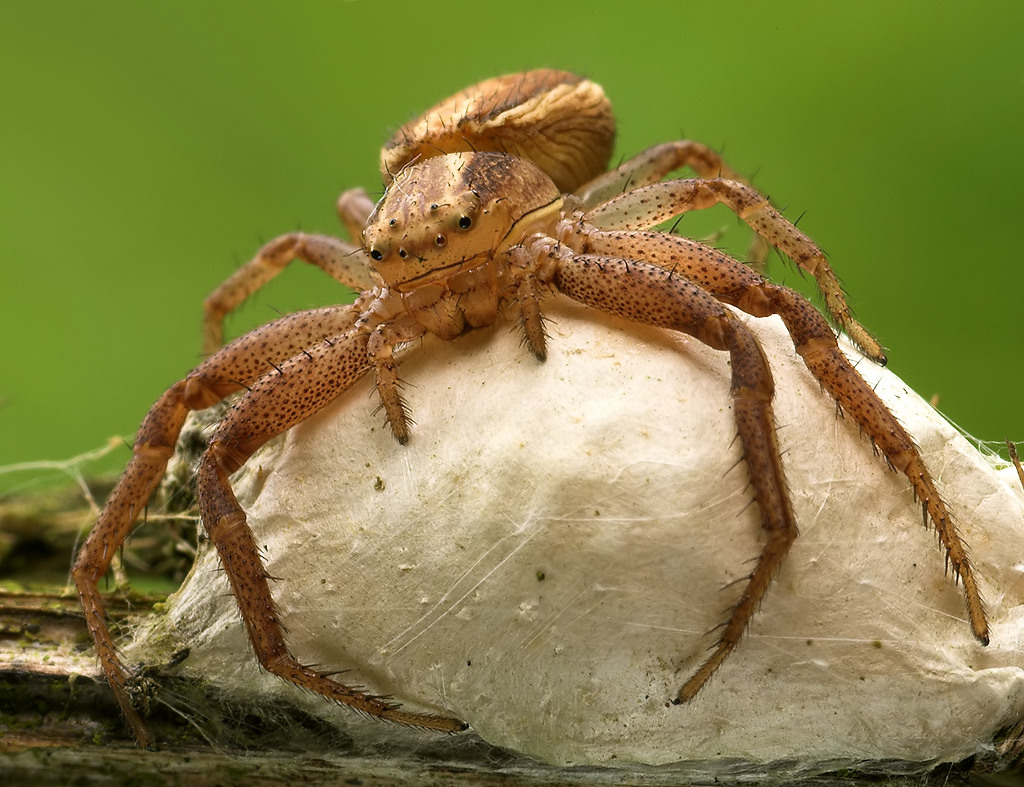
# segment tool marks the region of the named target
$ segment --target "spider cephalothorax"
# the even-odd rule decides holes
[[[466,727],[456,718],[405,711],[393,702],[347,685],[296,660],[288,649],[256,543],[227,480],[260,446],[325,407],[370,370],[388,423],[399,442],[408,441],[412,426],[400,391],[396,350],[429,333],[446,340],[509,317],[520,322],[528,349],[540,360],[545,358],[544,298],[565,297],[606,313],[691,336],[730,355],[731,406],[766,540],[710,655],[672,700],[690,700],[735,648],[798,533],[772,415],[773,376],[757,339],[728,306],[759,316],[780,315],[809,371],[898,471],[906,474],[964,589],[971,628],[979,641],[988,642],[987,624],[973,569],[936,486],[913,440],[840,351],[830,324],[806,299],[708,245],[653,229],[667,218],[722,202],[766,241],[815,276],[833,319],[871,357],[884,361],[879,345],[851,316],[835,277],[819,248],[702,144],[685,141],[659,145],[604,173],[615,131],[610,107],[598,85],[564,72],[542,71],[485,81],[442,103],[399,131],[381,155],[386,192],[375,208],[362,191],[346,193],[339,202],[342,219],[363,241],[359,247],[324,236],[293,234],[274,240],[207,299],[206,337],[211,356],[159,398],[139,430],[132,459],[80,553],[73,573],[106,677],[140,744],[153,743],[126,692],[127,680],[106,625],[97,584],[164,471],[186,414],[241,392],[213,436],[197,470],[201,517],[220,556],[257,658],[264,668],[300,686],[376,717],[449,732]],[[222,318],[292,259],[303,259],[362,292],[354,304],[297,312],[269,323],[219,349]],[[663,177],[686,166],[699,177],[662,181]]]
[[[500,153],[450,153],[409,165],[399,173],[386,194],[370,216],[363,232],[364,243],[376,270],[390,289],[405,293],[426,284],[443,281],[465,271],[502,258],[532,232],[550,229],[562,206],[561,195],[550,179],[528,160]]]

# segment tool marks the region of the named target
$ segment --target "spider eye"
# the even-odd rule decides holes
[[[439,209],[439,205],[436,203],[432,203],[429,207],[429,208],[431,212],[435,212]]]
[[[407,256],[407,252],[404,248],[400,248],[398,251],[399,257],[403,258],[404,260]]]
[[[458,225],[460,229],[465,230],[469,229],[472,225],[473,222],[471,217],[464,215],[459,218]]]
[[[435,239],[435,245],[438,247],[443,247],[446,243],[446,237],[442,234],[438,234]]]
[[[389,226],[393,227],[397,225],[397,219],[393,218],[389,220]]]
[[[383,257],[383,254],[378,249],[374,248],[370,250],[369,254],[372,259],[376,261],[380,261]]]

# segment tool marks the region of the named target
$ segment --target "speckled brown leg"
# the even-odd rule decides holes
[[[213,353],[223,345],[223,324],[225,316],[240,306],[245,300],[275,277],[293,260],[299,260],[318,267],[337,281],[359,292],[367,290],[374,285],[369,262],[360,247],[326,235],[313,235],[297,232],[278,237],[264,245],[251,260],[238,269],[204,300],[203,353]]]
[[[584,254],[559,260],[552,281],[562,293],[589,306],[643,323],[688,333],[712,347],[730,353],[732,373],[731,391],[738,435],[766,536],[765,544],[740,596],[722,630],[712,653],[681,689],[676,702],[686,701],[698,692],[738,644],[798,533],[783,470],[771,404],[774,392],[770,369],[757,340],[750,331],[707,292],[680,276],[650,263]]]
[[[127,692],[128,682],[105,621],[103,601],[97,585],[108,570],[113,554],[124,541],[162,476],[188,411],[208,407],[272,371],[275,364],[330,336],[349,330],[354,322],[356,310],[348,307],[335,307],[296,313],[267,324],[222,349],[165,392],[149,411],[136,436],[133,458],[112,492],[76,559],[72,572],[88,627],[104,673],[140,746],[151,747],[153,740],[131,703]]]
[[[631,190],[656,183],[674,171],[687,167],[703,178],[724,178],[750,186],[748,179],[729,167],[718,153],[706,145],[688,139],[656,145],[631,158],[616,168],[594,179],[576,192],[583,210],[588,210],[605,201]],[[748,252],[746,264],[763,271],[770,248],[762,235],[755,234]]]
[[[587,213],[584,218],[586,222],[601,230],[645,230],[681,213],[707,208],[716,204],[724,204],[770,244],[814,276],[831,315],[866,355],[881,363],[885,363],[885,354],[876,339],[853,317],[838,280],[820,248],[808,237],[787,220],[758,192],[742,182],[721,178],[708,178],[665,181],[641,188],[615,198]]]
[[[203,521],[220,556],[257,659],[263,668],[301,687],[375,717],[446,732],[465,730],[466,725],[457,719],[404,711],[395,703],[332,680],[327,675],[299,663],[288,650],[280,621],[254,537],[230,486],[229,477],[267,440],[290,429],[331,402],[367,371],[367,333],[354,333],[322,343],[284,362],[274,373],[263,377],[237,401],[218,428],[200,462],[198,473],[200,507]]]
[[[719,154],[705,144],[688,140],[679,140],[654,146],[632,157],[616,168],[598,177],[586,184],[576,192],[585,210],[625,192],[658,182],[669,173],[682,168],[689,168],[703,178],[719,177],[745,183],[746,179],[730,168]]]
[[[924,509],[926,520],[930,519],[938,534],[955,578],[962,579],[971,628],[977,639],[987,644],[989,636],[985,612],[973,568],[963,542],[913,439],[844,356],[828,323],[811,303],[794,291],[771,282],[725,254],[687,239],[655,232],[598,232],[589,234],[582,246],[587,250],[638,257],[693,280],[717,298],[759,317],[777,314],[782,317],[793,339],[797,351],[822,387],[830,393],[895,468],[906,475]]]

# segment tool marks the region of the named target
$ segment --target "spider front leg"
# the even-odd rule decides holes
[[[334,400],[368,370],[367,353],[368,333],[359,330],[326,341],[289,359],[259,381],[236,402],[215,433],[197,471],[202,520],[219,554],[257,659],[263,668],[298,686],[372,716],[414,726],[447,732],[463,731],[468,725],[454,718],[403,711],[397,703],[341,683],[297,661],[287,648],[281,623],[268,583],[268,578],[252,532],[230,486],[229,478],[263,443],[293,427]]]
[[[773,381],[766,358],[753,334],[706,291],[682,277],[653,264],[620,258],[550,252],[557,259],[547,277],[557,289],[573,299],[603,311],[643,323],[686,333],[714,348],[729,352],[732,370],[731,391],[738,435],[767,540],[740,596],[726,621],[713,651],[681,689],[675,702],[691,699],[736,648],[798,533],[782,465],[772,409]]]
[[[820,248],[775,209],[766,198],[745,183],[723,178],[709,178],[666,181],[636,189],[613,199],[587,213],[585,219],[587,223],[604,230],[640,230],[652,227],[672,217],[689,211],[707,208],[720,203],[725,205],[771,245],[787,256],[800,267],[814,276],[831,315],[864,353],[879,363],[886,363],[886,357],[879,343],[853,316],[837,278]]]
[[[264,245],[251,260],[237,270],[204,300],[203,353],[214,353],[223,343],[223,324],[225,316],[236,309],[248,298],[275,277],[293,260],[299,260],[319,268],[342,284],[360,292],[371,289],[376,284],[369,262],[360,246],[325,235],[313,235],[297,232],[278,237]],[[344,193],[338,200],[338,211],[351,234],[356,227],[356,239],[368,213],[367,204],[370,200],[361,189]]]
[[[97,585],[107,571],[114,553],[125,540],[163,474],[186,416],[190,411],[209,407],[266,374],[274,364],[292,356],[302,348],[351,329],[357,313],[354,307],[318,309],[289,315],[266,325],[240,338],[198,366],[183,380],[168,389],[152,407],[140,427],[133,448],[133,457],[115,487],[77,556],[72,571],[88,629],[95,645],[103,672],[136,739],[142,747],[151,747],[154,742],[128,696],[129,683],[106,622],[103,600]]]
[[[783,319],[797,351],[820,384],[855,421],[890,464],[906,476],[923,508],[925,523],[932,521],[946,554],[947,566],[952,566],[954,577],[962,580],[971,628],[976,638],[985,645],[988,641],[988,624],[974,570],[964,544],[913,439],[842,353],[826,320],[811,303],[791,289],[776,285],[727,255],[689,239],[658,232],[584,231],[571,242],[586,251],[637,257],[695,281],[719,299],[758,317],[777,314]]]

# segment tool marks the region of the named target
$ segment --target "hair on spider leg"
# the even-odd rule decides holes
[[[353,671],[348,668],[344,669],[324,670],[319,670],[320,664],[311,664],[309,665],[302,665],[310,668],[317,669],[322,676],[332,678],[336,676],[350,673]],[[355,688],[365,689],[365,686],[352,686]]]
[[[751,495],[745,504],[736,512],[736,516],[738,517],[744,513],[747,509],[756,504],[755,498]],[[747,483],[744,487],[742,491],[746,493],[752,488],[752,482],[748,479]]]
[[[732,580],[725,583],[719,588],[719,592],[721,592],[748,581],[752,578],[753,572],[739,576]],[[758,556],[753,556],[744,561],[746,565],[758,562]],[[728,623],[727,619],[717,624],[711,631],[725,627]]]
[[[705,638],[724,628],[728,625],[728,620],[723,620],[702,633],[701,637]],[[704,649],[707,650],[713,650],[718,647],[718,642],[713,642]],[[742,577],[735,581],[739,582],[750,577]],[[723,591],[726,588],[722,588]]]
[[[404,416],[406,423],[411,427],[415,426],[417,422],[411,415],[411,411],[410,404],[403,398],[397,403]],[[384,406],[381,402],[371,411],[371,415],[375,416],[384,410]],[[407,384],[415,387],[415,384],[407,383],[404,380],[400,379],[396,382],[396,386],[404,390]],[[386,416],[383,425],[385,427],[391,426]],[[372,387],[368,394],[371,399],[374,392]]]
[[[738,459],[726,468],[723,472],[721,478],[725,478],[729,474],[733,472],[737,467],[746,462],[746,457],[742,452],[741,446],[741,454]],[[738,431],[733,437],[729,444],[729,448],[732,449],[740,438]],[[747,482],[742,489],[745,492],[750,489],[751,481],[748,475]],[[737,514],[738,515],[744,511],[753,501],[752,497]]]
[[[229,382],[238,386],[248,392],[252,392],[252,387],[241,381],[236,379],[231,379]]]

